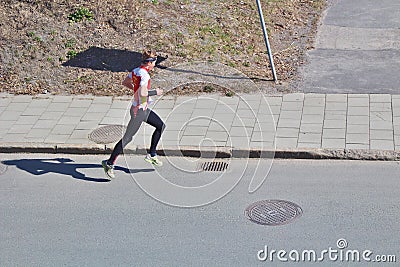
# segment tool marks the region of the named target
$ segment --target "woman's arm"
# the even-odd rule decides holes
[[[163,94],[163,89],[158,89],[148,90],[146,86],[142,87],[140,87],[139,90],[140,90],[139,92],[139,96],[144,97],[151,96],[155,96],[155,95],[159,96]]]
[[[133,82],[133,81],[128,75],[122,83],[122,85],[126,86],[128,88],[133,90],[134,89]]]
[[[148,95],[148,90],[146,85],[143,85],[139,87],[138,91],[139,97],[147,97]]]

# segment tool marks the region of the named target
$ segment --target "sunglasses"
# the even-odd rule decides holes
[[[147,62],[153,62],[157,61],[157,57],[150,57],[152,58],[148,58],[143,61]]]

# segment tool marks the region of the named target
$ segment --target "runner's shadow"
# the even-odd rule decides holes
[[[8,160],[2,161],[3,164],[10,166],[14,166],[31,174],[36,175],[41,175],[49,173],[53,173],[66,175],[71,176],[76,179],[94,182],[108,182],[109,180],[102,178],[96,178],[88,177],[83,173],[78,171],[77,169],[94,169],[98,168],[102,169],[101,164],[83,164],[71,163],[73,160],[66,158],[57,158],[53,159],[30,159]],[[141,169],[131,170],[123,167],[115,166],[115,171],[122,171],[126,173],[152,172],[155,169]]]
[[[140,65],[142,60],[142,54],[138,52],[116,49],[109,49],[97,47],[91,47],[84,51],[79,53],[74,57],[70,59],[66,62],[61,65],[66,66],[84,68],[95,70],[101,70],[115,72],[127,72],[132,70],[136,67]],[[165,68],[159,64],[167,58],[159,56],[155,66],[159,68]]]

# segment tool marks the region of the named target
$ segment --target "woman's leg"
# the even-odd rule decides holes
[[[153,111],[149,109],[148,110],[148,115],[146,118],[146,123],[147,123],[152,126],[156,128],[155,129],[152,135],[151,142],[150,150],[150,154],[153,158],[156,154],[156,149],[162,133],[165,127],[164,123],[158,115]]]
[[[142,122],[146,119],[145,112],[144,113],[143,109],[139,109],[135,117],[132,107],[130,111],[131,118],[129,122],[125,133],[123,137],[116,145],[111,155],[107,162],[110,165],[114,165],[115,162],[118,156],[122,153],[124,148],[128,143],[132,141],[133,136],[136,134],[140,127]]]

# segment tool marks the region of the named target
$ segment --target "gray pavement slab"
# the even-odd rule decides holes
[[[323,114],[313,115],[303,114],[303,116],[301,118],[301,123],[319,124],[323,122],[324,118],[324,114],[322,113]]]
[[[348,105],[352,107],[369,107],[369,98],[367,94],[366,97],[354,97],[348,98]]]
[[[303,108],[303,102],[292,102],[286,101],[288,102],[283,101],[281,106],[281,110],[294,111],[301,111]]]
[[[50,134],[45,138],[44,143],[57,144],[64,144],[69,139],[70,135],[56,134]]]
[[[0,118],[1,121],[17,121],[21,115],[22,113],[22,111],[10,111],[6,110],[1,113]]]
[[[41,120],[37,120],[33,126],[33,129],[53,129],[57,123],[59,121],[55,120],[45,120],[39,119]]]
[[[64,116],[59,120],[57,124],[62,125],[75,125],[79,123],[80,122],[83,115],[84,114],[74,114],[77,116]]]
[[[38,121],[41,116],[20,116],[16,122],[14,123],[18,125],[19,124],[35,124],[37,120]]]
[[[300,128],[300,132],[305,133],[321,133],[323,128],[323,124],[322,123],[318,124],[314,124],[302,123]]]
[[[219,142],[223,141],[226,142],[228,140],[229,136],[229,134],[225,132],[221,132],[207,131],[207,133],[205,135],[205,139],[209,139],[213,141],[214,142]],[[262,141],[262,139],[257,139],[255,136],[254,141]],[[254,136],[254,133],[253,134]],[[253,139],[253,136],[252,137]]]
[[[346,103],[348,98],[348,95],[346,94],[327,94],[325,98],[325,101],[328,102],[333,102]]]
[[[58,124],[52,129],[51,134],[54,135],[71,135],[73,132],[75,128],[75,125],[64,125]]]
[[[6,110],[9,111],[23,111],[21,112],[25,111],[29,104],[28,102],[24,103],[12,102],[8,104],[7,103]]]
[[[302,113],[305,115],[317,115],[324,114],[324,106],[317,107],[313,106],[306,106],[306,104],[303,108]]]
[[[370,135],[367,133],[368,134],[363,133],[361,134],[357,134],[347,133],[346,136],[346,143],[349,144],[369,144],[370,139]]]
[[[54,120],[58,120],[66,113],[63,111],[50,111],[46,110],[40,117],[39,119],[42,120],[50,120],[48,119]]]
[[[313,143],[317,144],[321,144],[322,134],[323,133],[300,133],[298,142],[305,144],[303,143],[313,144]]]
[[[328,128],[324,128],[323,133],[323,137],[328,139],[341,138],[345,138],[346,134],[346,129],[342,128],[343,129],[337,128],[331,128],[333,129]]]
[[[31,130],[34,125],[28,124],[15,124],[6,132],[9,134],[27,134]]]
[[[368,106],[364,107],[354,106],[349,106],[347,112],[348,115],[351,116],[368,116],[369,111],[370,113],[370,108]]]
[[[346,111],[347,109],[347,102],[328,102],[327,100],[325,107],[325,111]]]
[[[393,132],[394,131],[388,130],[370,130],[370,138],[376,140],[393,140],[394,137]]]
[[[350,125],[369,125],[370,117],[368,116],[347,116],[347,124]]]
[[[88,112],[84,114],[82,118],[83,121],[100,121],[105,117],[105,113],[101,112]]]
[[[276,147],[282,149],[286,149],[296,147],[298,143],[298,137],[276,137],[275,142],[276,140]]]
[[[394,142],[391,140],[375,140],[371,139],[370,142],[370,149],[375,150],[394,150]]]
[[[345,139],[343,138],[323,138],[322,141],[322,148],[332,149],[334,148],[338,148],[342,149],[345,148]]]
[[[324,114],[324,119],[327,120],[339,120],[346,121],[347,116],[346,115],[347,112],[345,111],[326,111]]]
[[[347,124],[346,132],[349,133],[366,133],[370,132],[369,125],[355,125],[349,124],[348,126]]]
[[[279,137],[290,138],[288,137],[297,138],[299,135],[299,128],[282,128],[278,127],[277,129],[276,136]]]
[[[346,127],[346,121],[342,120],[324,120],[324,129],[345,129]]]

